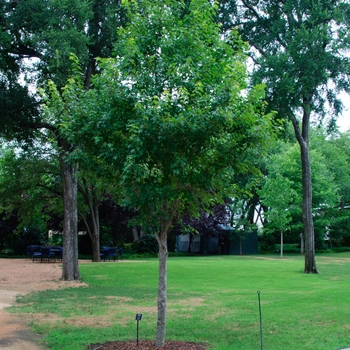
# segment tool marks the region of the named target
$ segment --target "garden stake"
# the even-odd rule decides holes
[[[262,332],[262,319],[261,308],[260,295],[260,291],[257,291],[258,297],[259,312],[260,320],[260,346],[261,350],[263,350]]]

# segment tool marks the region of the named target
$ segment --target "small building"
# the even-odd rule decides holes
[[[203,237],[199,235],[195,236],[191,243],[191,247],[190,251],[194,253],[206,255],[250,255],[259,253],[258,248],[258,236],[257,232],[254,232],[241,239],[240,238],[230,239],[227,234],[223,238],[213,237]],[[188,252],[189,242],[189,233],[184,235],[178,235],[176,239],[176,248],[178,252]]]

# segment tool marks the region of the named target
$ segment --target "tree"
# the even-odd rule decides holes
[[[43,120],[38,110],[39,96],[33,96],[28,87],[21,87],[18,81],[20,72],[24,73],[26,81],[31,83],[37,88],[46,84],[48,79],[52,79],[60,89],[64,85],[71,70],[71,62],[69,58],[71,51],[77,55],[84,69],[84,84],[86,88],[90,88],[90,80],[96,69],[96,57],[109,57],[115,40],[118,27],[124,24],[124,16],[121,10],[121,1],[99,1],[63,0],[58,2],[54,0],[43,2],[35,0],[25,1],[5,1],[1,2],[0,27],[0,68],[1,72],[0,85],[2,89],[0,93],[1,105],[0,116],[2,120],[1,131],[9,138],[14,136],[19,137],[27,136],[29,130],[45,130],[50,139],[60,150],[60,167],[63,190],[64,214],[64,242],[62,278],[66,280],[80,279],[78,263],[77,230],[78,217],[77,208],[77,176],[78,168],[77,163],[68,162],[69,153],[76,147],[73,139],[70,144],[60,133],[60,114],[51,115],[49,119]]]
[[[274,148],[267,160],[267,174],[262,188],[259,192],[262,198],[263,205],[269,209],[264,212],[264,217],[268,219],[268,223],[264,223],[264,230],[278,229],[282,235],[287,229],[299,236],[300,232],[302,213],[301,209],[302,207],[301,184],[302,171],[299,156],[298,145],[294,143],[290,144],[279,141]],[[310,150],[311,159],[313,190],[313,195],[312,212],[316,229],[315,237],[319,242],[324,240],[326,233],[332,222],[331,215],[339,200],[338,189],[332,168],[328,166],[328,161],[317,147]]]
[[[93,81],[94,89],[85,92],[78,77],[70,79],[63,95],[65,110],[64,130],[67,138],[74,138],[84,147],[81,152],[104,162],[116,184],[120,185],[122,204],[130,208],[137,208],[137,218],[133,221],[146,229],[152,228],[155,233],[159,247],[158,318],[156,336],[156,347],[164,346],[166,327],[167,245],[167,234],[172,225],[184,212],[196,216],[238,190],[232,180],[234,174],[252,171],[252,166],[249,161],[252,152],[259,157],[269,140],[271,130],[270,115],[264,115],[263,90],[261,85],[248,91],[246,84],[245,46],[235,31],[223,38],[218,27],[213,21],[214,7],[204,0],[195,0],[188,5],[178,1],[167,0],[160,6],[151,2],[129,2],[130,22],[126,29],[119,31],[119,39],[116,49],[116,58],[101,60],[100,73]],[[48,109],[55,107],[49,101]]]
[[[59,153],[52,148],[49,143],[44,146],[44,143],[35,142],[35,145],[27,146],[24,151],[18,144],[8,144],[4,153],[0,159],[0,189],[1,199],[0,203],[3,208],[8,214],[15,213],[19,216],[20,222],[17,228],[19,230],[32,224],[33,218],[40,216],[44,222],[49,222],[50,217],[62,214],[62,184],[58,158]],[[93,254],[93,261],[100,261],[99,226],[99,207],[103,199],[104,193],[110,186],[97,181],[92,185],[87,182],[86,178],[82,178],[83,173],[80,170],[78,181],[78,211],[80,219],[84,222],[87,231],[91,239]],[[62,231],[62,221],[54,227],[48,226],[48,228]],[[45,244],[48,244],[47,238]]]
[[[328,230],[327,234],[331,249],[333,238],[337,239],[349,236],[348,228],[350,216],[349,215],[349,211],[346,209],[350,202],[349,192],[350,194],[349,153],[349,133],[334,133],[330,136],[320,127],[312,136],[310,144],[312,149],[316,149],[321,152],[326,162],[328,168],[332,173],[336,184],[338,188],[337,192],[339,199],[332,211],[327,215],[331,218],[328,222]]]
[[[259,192],[263,205],[268,207],[268,211],[264,212],[264,217],[267,221],[267,223],[265,222],[263,230],[266,231],[277,229],[280,233],[280,256],[283,257],[283,250],[284,234],[289,227],[289,225],[292,220],[291,208],[297,196],[293,186],[292,180],[283,175],[283,164],[277,161],[272,161],[268,167],[268,175],[265,180],[262,188]]]
[[[338,97],[338,92],[342,90],[349,91],[349,79],[350,65],[349,58],[343,54],[349,47],[348,16],[350,4],[346,1],[322,0],[305,1],[289,0],[285,1],[269,0],[257,2],[249,0],[241,0],[235,9],[237,17],[231,16],[230,23],[225,23],[223,27],[232,26],[239,26],[243,39],[248,41],[252,47],[251,56],[254,63],[254,83],[265,81],[267,88],[267,96],[270,108],[276,110],[280,118],[287,118],[293,125],[296,139],[300,147],[300,154],[302,166],[303,218],[305,241],[305,273],[317,273],[315,254],[314,226],[312,215],[312,189],[309,144],[310,123],[312,116],[318,116],[322,120],[327,114],[332,116],[330,124],[334,124],[334,119],[341,111],[342,104]],[[232,1],[223,1],[221,8],[225,10],[220,19],[225,20],[226,9],[229,3],[232,7]]]
[[[51,214],[62,210],[61,199],[62,195],[59,170],[57,164],[57,157],[42,146],[38,147],[33,146],[24,150],[17,145],[8,145],[0,160],[0,182],[1,206],[9,213],[16,212],[20,219],[20,227],[27,226],[31,224],[34,217],[41,216],[43,222]]]

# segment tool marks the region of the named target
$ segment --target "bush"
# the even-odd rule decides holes
[[[1,251],[0,254],[11,255],[15,254],[13,253],[15,252],[11,249],[5,249]]]
[[[33,225],[23,229],[24,230],[17,234],[17,241],[14,247],[13,247],[16,254],[26,254],[26,252],[27,246],[32,245],[46,245],[47,241],[47,233],[45,232],[39,227],[35,225]]]
[[[155,237],[155,235],[151,234],[145,234],[138,240],[139,241],[134,243],[134,248],[138,254],[145,254],[145,253],[154,255],[158,253],[158,243]]]

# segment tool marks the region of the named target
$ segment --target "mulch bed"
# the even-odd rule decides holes
[[[206,345],[202,343],[189,342],[181,341],[166,341],[164,346],[160,348],[155,346],[154,341],[148,340],[138,341],[138,345],[136,341],[121,341],[109,342],[102,344],[96,343],[98,344],[92,344],[87,347],[87,350],[134,350],[132,349],[139,350],[206,350],[208,349]]]

